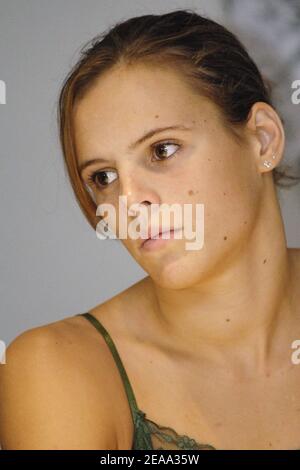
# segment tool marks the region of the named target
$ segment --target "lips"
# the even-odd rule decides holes
[[[164,230],[160,229],[159,233],[154,231],[154,233],[151,237],[151,228],[152,227],[148,228],[148,235],[147,239],[142,240],[141,247],[150,239],[154,239],[156,237],[161,235],[162,233],[176,231],[174,230],[178,230],[178,227],[177,229],[171,228]]]

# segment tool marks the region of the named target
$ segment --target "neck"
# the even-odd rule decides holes
[[[230,258],[230,264],[226,263],[226,267],[220,268],[208,279],[203,279],[196,285],[178,290],[162,288],[149,278],[152,310],[157,327],[165,347],[199,358],[204,358],[224,368],[224,364],[232,364],[234,369],[264,374],[274,370],[291,364],[291,344],[300,332],[295,330],[295,320],[293,300],[295,291],[294,283],[295,267],[292,258],[292,250],[287,249],[285,234],[277,199],[275,197],[262,211],[255,227],[246,243],[241,243]]]

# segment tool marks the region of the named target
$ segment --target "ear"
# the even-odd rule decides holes
[[[250,111],[247,123],[247,127],[251,135],[251,142],[255,151],[257,164],[259,172],[270,172],[279,164],[283,157],[285,141],[285,134],[281,119],[273,107],[263,102],[255,102]]]

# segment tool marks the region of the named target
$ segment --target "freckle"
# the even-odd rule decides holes
[[[244,224],[247,224],[247,221],[244,221]]]
[[[264,259],[263,264],[265,264],[267,260],[268,259]]]
[[[219,427],[223,425],[223,423],[221,422],[216,422],[215,425],[217,427]]]
[[[269,441],[269,446],[272,447],[272,443],[270,442]]]
[[[208,161],[211,161],[210,157],[209,159],[208,157]]]
[[[224,194],[223,192],[224,196],[226,195],[225,191]]]
[[[229,322],[230,322],[230,318],[227,318],[226,321]]]
[[[224,236],[224,240],[227,240],[227,236]]]
[[[189,190],[188,193],[189,195],[193,195],[194,193],[194,191],[193,190]]]
[[[155,118],[158,118],[159,116],[160,115],[155,115]]]

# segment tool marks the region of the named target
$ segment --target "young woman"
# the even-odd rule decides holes
[[[149,275],[115,296],[87,311],[23,332],[8,346],[6,367],[1,368],[0,435],[3,449],[300,449],[300,366],[295,358],[295,341],[300,339],[300,249],[288,248],[276,190],[282,176],[279,166],[284,155],[285,139],[283,124],[271,100],[269,86],[239,40],[223,26],[190,10],[176,10],[166,14],[140,16],[121,22],[89,44],[63,84],[59,102],[60,135],[65,163],[78,202],[93,230],[99,221],[95,208],[104,202],[120,210],[120,195],[126,196],[128,204],[136,203],[149,208],[154,204],[204,204],[205,235],[203,248],[187,251],[184,238],[146,241],[123,237],[122,244]]]

